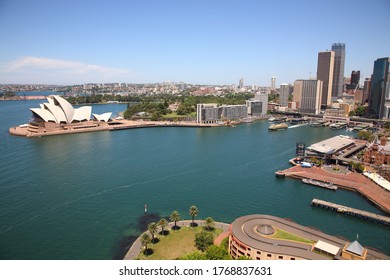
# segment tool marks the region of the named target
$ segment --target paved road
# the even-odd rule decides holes
[[[136,258],[139,254],[142,248],[141,241],[141,237],[142,233],[134,242],[133,244],[127,253],[124,258],[124,260],[132,260]],[[224,234],[224,232],[228,232],[230,225],[225,223],[219,222],[215,222],[216,229],[217,228],[221,228]],[[192,222],[192,220],[184,220],[177,223],[177,226],[184,227],[189,226]],[[204,220],[195,220],[199,227],[204,225]],[[172,222],[170,222],[168,227],[171,227],[175,224]],[[150,232],[146,231],[147,235],[148,234]]]

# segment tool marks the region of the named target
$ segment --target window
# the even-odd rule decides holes
[[[261,252],[259,251],[256,252],[258,253],[256,254],[261,255]]]
[[[256,260],[260,260],[260,258],[258,257],[256,257]]]
[[[295,258],[291,257],[291,260],[295,260]]]
[[[278,259],[283,259],[283,256],[278,256]]]
[[[267,254],[267,257],[272,257],[272,255],[271,254]]]

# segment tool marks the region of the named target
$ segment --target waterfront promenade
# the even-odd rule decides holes
[[[134,260],[139,254],[142,248],[141,241],[141,237],[142,233],[134,242],[126,254],[124,258],[124,260]],[[230,224],[228,224],[220,222],[215,222],[215,226],[216,228],[220,228],[224,231],[215,239],[215,244],[217,244],[221,242],[223,238],[227,237],[228,235]],[[179,222],[177,222],[177,226],[182,227],[189,227],[192,222],[192,220],[183,220]],[[204,220],[194,220],[195,223],[199,226],[203,226],[204,224]],[[168,225],[169,229],[175,224],[171,221]],[[145,230],[144,234],[145,233],[149,234],[149,232]]]
[[[390,215],[390,193],[373,182],[373,181],[359,173],[355,172],[351,172],[347,174],[339,174],[327,171],[320,167],[304,168],[300,166],[295,166],[288,169],[277,172],[286,176],[301,179],[305,178],[332,183],[338,187],[341,188],[352,191],[356,191],[373,203],[380,209]]]
[[[168,121],[143,121],[121,120],[115,120],[115,121],[108,123],[97,121],[88,121],[80,123],[74,123],[53,128],[47,127],[39,127],[31,129],[28,124],[9,128],[9,133],[16,136],[33,137],[39,137],[55,135],[59,135],[79,133],[102,131],[110,131],[141,128],[160,127],[216,127],[222,125],[216,124],[205,124],[193,122],[181,121],[176,122]]]

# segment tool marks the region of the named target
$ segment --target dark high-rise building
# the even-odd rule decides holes
[[[335,53],[334,60],[334,73],[333,77],[332,94],[332,101],[337,100],[337,99],[342,97],[343,92],[344,76],[345,54],[345,44],[343,43],[334,43],[332,46],[332,51],[336,52]]]
[[[360,81],[360,71],[352,71],[351,74],[351,82],[349,82],[353,85],[358,85]]]
[[[371,84],[371,80],[370,78],[366,78],[364,82],[363,94],[362,103],[363,105],[368,102],[370,96]]]
[[[321,107],[326,108],[331,106],[332,98],[332,84],[334,76],[334,61],[335,53],[332,51],[328,51],[324,52],[318,52],[317,75],[317,80],[323,81],[322,86]]]
[[[351,74],[350,83],[346,85],[346,87],[348,90],[357,89],[358,85],[359,87],[360,77],[360,71],[352,71]]]
[[[371,77],[371,87],[369,101],[369,111],[370,117],[380,119],[387,116],[385,111],[386,91],[386,87],[388,87],[389,71],[390,60],[389,56],[384,58],[379,58],[374,62],[374,66],[373,73]]]

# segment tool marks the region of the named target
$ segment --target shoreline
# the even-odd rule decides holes
[[[111,131],[140,128],[163,127],[192,127],[190,128],[220,127],[226,125],[210,124],[200,124],[192,122],[178,121],[180,122],[158,121],[141,121],[119,120],[108,123],[97,121],[90,121],[65,125],[39,126],[35,126],[31,124],[32,123],[9,128],[9,134],[16,136],[20,136],[29,138],[32,137],[41,137],[46,136],[70,134],[103,131]]]

